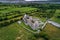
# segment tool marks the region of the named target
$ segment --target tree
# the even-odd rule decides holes
[[[54,15],[56,10],[54,9],[51,10],[47,12],[46,11],[46,16],[49,20],[52,16],[53,18],[53,14]]]

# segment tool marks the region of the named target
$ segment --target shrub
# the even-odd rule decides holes
[[[50,37],[48,36],[49,35],[44,32],[41,32],[40,35],[41,38],[42,36],[45,40],[49,40]]]

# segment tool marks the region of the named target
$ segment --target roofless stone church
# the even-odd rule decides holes
[[[23,20],[25,23],[25,24],[30,26],[33,30],[37,30],[38,29],[40,25],[42,25],[40,21],[39,20],[39,19],[34,18],[31,16],[25,14],[23,18]]]

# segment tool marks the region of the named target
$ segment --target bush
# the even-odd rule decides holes
[[[44,32],[41,32],[40,35],[41,38],[42,36],[45,40],[49,40],[50,37],[48,36],[49,35]]]
[[[60,16],[57,16],[57,18],[60,18]]]
[[[34,34],[35,37],[38,38],[40,37],[40,34]]]

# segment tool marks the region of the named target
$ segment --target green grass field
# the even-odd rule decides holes
[[[60,24],[60,18],[58,18],[52,17],[54,18],[50,18],[55,22],[56,22]]]
[[[43,37],[39,37],[37,38],[34,35],[34,34],[25,29],[23,27],[25,27],[26,26],[28,28],[32,30],[30,27],[25,25],[23,22],[22,24],[19,24],[16,22],[13,23],[13,22],[10,25],[4,26],[2,27],[2,26],[0,26],[0,40],[17,40],[19,36],[19,40],[44,40],[44,38]],[[28,13],[28,15],[32,15],[33,17],[36,17],[39,18],[40,20],[44,22],[46,21],[46,18],[43,17],[39,17],[43,15],[40,15],[40,13],[42,14],[45,15],[46,13],[43,13],[36,11],[38,8],[33,8],[33,7],[21,7],[19,8],[19,7],[3,6],[3,7],[0,7],[0,23],[4,23],[4,22],[11,22],[10,20],[11,20],[13,21],[17,19],[19,19],[20,20],[23,16],[26,13]],[[57,28],[56,27],[50,24],[47,24],[45,28],[42,32],[46,33],[49,36],[49,40],[60,40],[60,29],[59,28]],[[54,21],[58,23],[60,23],[60,18],[57,18],[57,16],[60,16],[60,10],[56,9],[56,11],[53,17],[51,18]],[[18,12],[15,12],[15,11],[18,11]],[[3,19],[1,20],[1,18]],[[49,12],[49,9],[48,9]],[[41,34],[39,35],[40,36]],[[6,18],[8,18],[6,19]],[[24,26],[22,27],[22,26]],[[19,12],[20,12],[20,13]],[[58,14],[59,13],[59,14]]]
[[[51,19],[56,22],[59,23],[60,23],[60,10],[57,9],[54,15]]]
[[[4,26],[4,27],[0,27],[0,40],[17,40],[18,37],[20,37],[21,35],[23,35],[23,37],[22,36],[20,40],[33,40],[36,39],[33,34],[23,28],[22,26],[19,25],[17,22],[16,23],[11,24],[7,26]],[[12,13],[12,14],[8,12],[13,12],[13,11],[20,11],[20,12],[30,12],[37,9],[37,8],[30,8],[30,7],[21,7],[21,8],[18,8],[18,7],[17,8],[14,8],[14,7],[3,7],[3,10],[0,10],[0,15],[3,18],[6,17],[6,16],[4,16],[5,15],[5,13],[8,13],[9,14],[9,16],[7,16],[9,18],[8,20],[0,21],[0,24],[1,22],[5,22],[8,21],[9,22],[9,20],[16,20],[16,19],[20,19],[22,17],[17,15],[20,15],[21,13],[18,14],[16,13]],[[7,9],[4,9],[4,8],[7,8]],[[14,16],[17,16],[17,17],[14,17]],[[2,7],[0,7],[1,9]],[[13,18],[12,17],[13,17]]]
[[[36,10],[37,8],[25,7],[17,8],[19,7],[13,8],[15,7],[11,7],[5,10],[0,10],[0,13],[7,13],[12,11],[16,11],[25,12],[29,12],[33,10]]]
[[[50,25],[52,24],[47,24],[44,30],[43,31],[44,33],[45,31],[46,35],[47,33],[50,39],[51,40],[60,40],[60,29],[55,27],[56,26]]]
[[[15,40],[15,38],[16,38],[19,31],[19,28],[16,23],[14,23],[10,25],[5,27],[0,28],[0,40]]]
[[[15,40],[17,37],[20,37],[22,35],[24,36],[21,38],[21,40],[30,40],[30,36],[32,40],[32,37],[34,37],[32,33],[29,32],[19,25],[18,23],[14,23],[8,26],[0,28],[0,40]],[[33,38],[34,39],[34,38]]]

